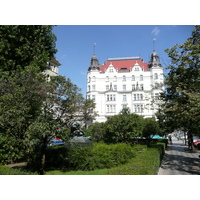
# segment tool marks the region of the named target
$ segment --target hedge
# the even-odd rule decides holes
[[[137,149],[132,148],[132,146],[128,144],[122,143],[116,144],[112,144],[108,145],[103,143],[95,143],[92,148],[88,147],[84,147],[74,148],[69,151],[69,158],[68,156],[70,167],[71,167],[76,170],[93,170],[97,169],[110,168],[126,163],[132,158],[136,156],[137,150]]]
[[[165,144],[161,143],[159,144],[151,145],[151,147],[147,149],[148,150],[142,152],[135,158],[130,160],[128,163],[121,166],[116,167],[109,170],[108,170],[107,174],[110,175],[156,175],[158,171],[161,161],[162,158],[164,154],[164,148]]]

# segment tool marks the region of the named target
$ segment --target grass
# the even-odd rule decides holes
[[[48,171],[44,174],[47,175],[105,175],[107,174],[109,169],[97,169],[99,170],[87,171],[72,171],[56,170]]]

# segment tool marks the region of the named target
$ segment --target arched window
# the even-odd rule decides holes
[[[132,81],[135,81],[135,75],[132,75]]]

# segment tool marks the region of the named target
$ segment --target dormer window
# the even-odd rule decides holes
[[[109,72],[113,72],[113,68],[111,68],[110,67]]]
[[[139,67],[135,67],[135,71],[139,71]]]

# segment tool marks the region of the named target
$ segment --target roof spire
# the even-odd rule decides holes
[[[156,38],[153,38],[153,51],[155,51],[155,42]]]
[[[94,43],[93,50],[93,55],[97,54],[96,53],[96,43]]]

